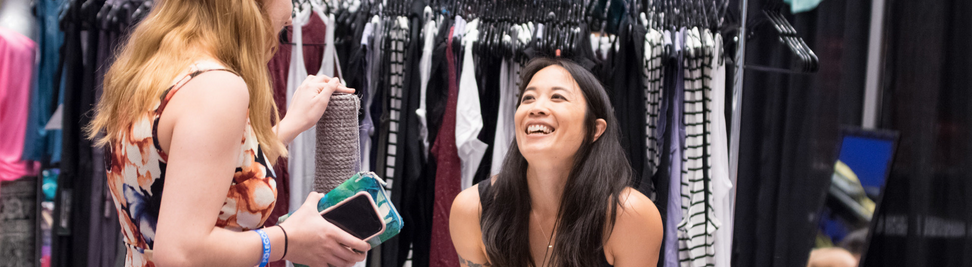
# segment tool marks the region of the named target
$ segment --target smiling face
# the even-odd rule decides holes
[[[534,164],[541,160],[545,161],[550,160],[557,161],[573,159],[584,140],[587,130],[585,126],[585,116],[587,112],[587,103],[583,93],[578,85],[567,70],[557,65],[551,65],[540,70],[532,78],[522,94],[519,105],[515,113],[516,141],[520,152],[529,163]]]

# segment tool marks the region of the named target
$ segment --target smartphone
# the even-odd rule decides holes
[[[323,218],[348,233],[355,237],[366,241],[384,232],[385,228],[385,224],[379,214],[379,211],[374,201],[367,192],[362,191],[326,209],[320,213]]]

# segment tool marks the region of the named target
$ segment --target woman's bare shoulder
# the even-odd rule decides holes
[[[653,265],[657,260],[657,255],[643,252],[648,251],[658,251],[661,246],[663,227],[659,211],[651,200],[643,194],[629,187],[624,189],[620,195],[618,207],[614,226],[605,245],[605,252],[609,262],[616,266],[636,266]]]

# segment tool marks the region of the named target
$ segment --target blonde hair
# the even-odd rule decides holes
[[[120,50],[116,60],[107,72],[104,81],[104,92],[97,108],[96,116],[85,129],[88,138],[94,140],[96,146],[103,146],[120,138],[118,133],[127,130],[135,120],[157,104],[162,93],[171,86],[177,75],[185,72],[195,61],[205,57],[213,57],[225,67],[238,73],[247,85],[249,93],[249,119],[260,145],[266,153],[271,164],[280,156],[285,156],[287,151],[274,132],[271,126],[280,121],[278,110],[273,99],[267,60],[276,48],[275,34],[264,5],[267,0],[160,0],[145,20],[138,24]],[[106,130],[106,135],[101,138],[96,137],[101,130]]]

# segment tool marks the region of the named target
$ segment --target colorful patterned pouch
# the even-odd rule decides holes
[[[388,198],[384,188],[385,182],[372,172],[359,172],[325,195],[318,204],[318,211],[320,212],[362,191],[369,193],[377,206],[382,217],[385,223],[385,230],[377,236],[366,241],[373,248],[388,240],[398,234],[403,226],[403,221],[397,210]],[[280,217],[279,222],[282,222],[291,215],[287,214]]]

